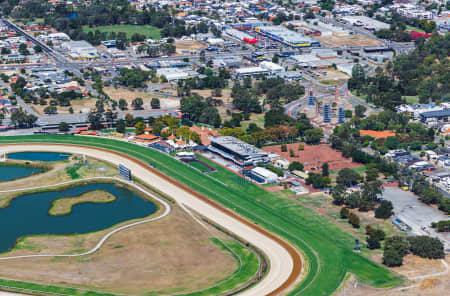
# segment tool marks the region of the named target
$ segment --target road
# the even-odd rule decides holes
[[[95,158],[110,162],[116,165],[121,164],[129,168],[134,176],[138,176],[141,180],[172,198],[177,202],[184,205],[213,222],[243,238],[263,252],[269,261],[270,268],[267,274],[259,283],[239,294],[245,296],[277,295],[289,288],[297,282],[301,274],[301,258],[298,252],[293,247],[283,240],[216,203],[169,178],[143,162],[123,154],[104,149],[82,146],[50,144],[13,144],[11,145],[3,145],[0,149],[1,153],[17,151],[47,151],[83,154]]]

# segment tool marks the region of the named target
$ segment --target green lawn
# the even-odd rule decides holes
[[[283,237],[302,250],[305,260],[305,268],[308,272],[303,279],[288,295],[330,295],[336,290],[348,272],[352,273],[361,281],[366,284],[379,287],[392,287],[402,283],[402,279],[390,273],[388,269],[373,262],[359,254],[353,252],[354,240],[350,235],[324,217],[290,200],[279,193],[271,193],[241,178],[235,174],[207,160],[201,159],[218,171],[205,175],[164,154],[147,148],[124,142],[102,138],[59,135],[32,135],[34,136],[0,137],[0,143],[23,143],[27,142],[50,143],[67,143],[102,147],[127,154],[145,162],[152,162],[157,169],[227,207],[244,216],[263,227]]]
[[[405,103],[411,104],[415,104],[419,103],[419,99],[418,96],[403,96],[402,99],[403,99],[407,102]]]
[[[407,25],[406,26],[405,32],[406,31],[412,31],[421,32],[425,32],[425,31],[419,28]]]
[[[101,26],[95,27],[83,26],[83,31],[87,32],[91,31],[94,33],[97,29],[101,32],[114,32],[118,33],[119,32],[123,32],[127,34],[127,38],[130,39],[133,34],[136,33],[144,35],[148,38],[157,39],[161,38],[160,32],[161,30],[157,28],[150,25],[130,25],[122,24],[124,25],[119,25]]]

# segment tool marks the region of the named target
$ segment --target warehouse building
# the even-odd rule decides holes
[[[237,40],[246,42],[248,44],[255,44],[259,41],[257,39],[250,35],[244,32],[236,30],[237,29],[226,29],[225,32],[227,35]]]
[[[265,36],[275,40],[292,47],[297,48],[315,46],[320,46],[320,42],[316,39],[311,38],[307,37],[302,34],[290,30],[283,26],[261,26],[257,27],[253,27],[255,31]]]
[[[259,162],[265,163],[269,162],[268,153],[254,146],[240,140],[234,137],[228,136],[219,136],[217,137],[210,137],[211,144],[208,146],[208,150],[219,155],[224,158],[235,163],[236,164],[241,167],[252,166]]]
[[[66,42],[61,46],[69,52],[69,56],[73,59],[94,59],[99,57],[97,49],[89,43],[85,41],[68,41],[70,42]]]

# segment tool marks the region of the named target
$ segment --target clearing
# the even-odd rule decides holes
[[[323,42],[327,45],[334,46],[373,46],[380,45],[380,42],[363,36],[358,34],[352,34],[354,35],[341,36],[337,36],[333,35],[329,36],[317,36],[316,38]]]
[[[49,211],[49,215],[66,215],[71,213],[72,207],[78,204],[91,202],[92,203],[105,203],[114,201],[117,198],[108,192],[101,190],[95,190],[83,194],[79,196],[62,198],[58,199],[53,202],[52,206]]]
[[[191,40],[187,40],[185,41],[177,41],[175,42],[176,50],[177,54],[181,54],[190,53],[193,51],[198,51],[196,50],[202,49],[207,47],[206,45],[198,41]]]
[[[119,32],[123,32],[127,34],[127,38],[130,39],[133,34],[136,33],[144,35],[148,38],[155,39],[160,39],[161,37],[160,33],[160,29],[150,25],[136,25],[120,24],[122,25],[117,25],[101,26],[95,27],[83,26],[83,31],[87,32],[94,32],[98,30],[103,33],[104,32],[108,33],[113,32],[117,33]]]
[[[156,95],[138,91],[134,91],[121,88],[105,87],[104,90],[112,99],[118,101],[122,98],[126,100],[128,104],[128,108],[131,109],[131,104],[134,99],[139,97],[143,99],[144,103],[143,107],[147,110],[151,110],[150,102],[152,98],[160,98],[160,106],[162,110],[170,108],[179,108],[180,104],[179,99],[175,98],[165,98],[164,95]]]
[[[55,106],[57,107],[57,114],[70,114],[69,109],[71,108],[73,109],[73,113],[77,114],[78,113],[86,113],[90,112],[91,109],[95,108],[97,100],[96,98],[83,98],[81,99],[71,100],[71,106],[63,107],[59,106]],[[28,104],[32,109],[41,115],[44,115],[44,109],[49,106],[49,101],[50,103],[51,98],[47,99],[46,98],[47,104],[48,105],[32,104]]]

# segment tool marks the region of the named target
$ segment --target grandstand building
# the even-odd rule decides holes
[[[252,166],[259,162],[266,163],[269,161],[268,153],[254,146],[240,140],[234,137],[228,136],[209,137],[210,142],[212,143],[208,146],[208,150],[219,155],[224,158],[235,163],[236,164],[241,167]]]

